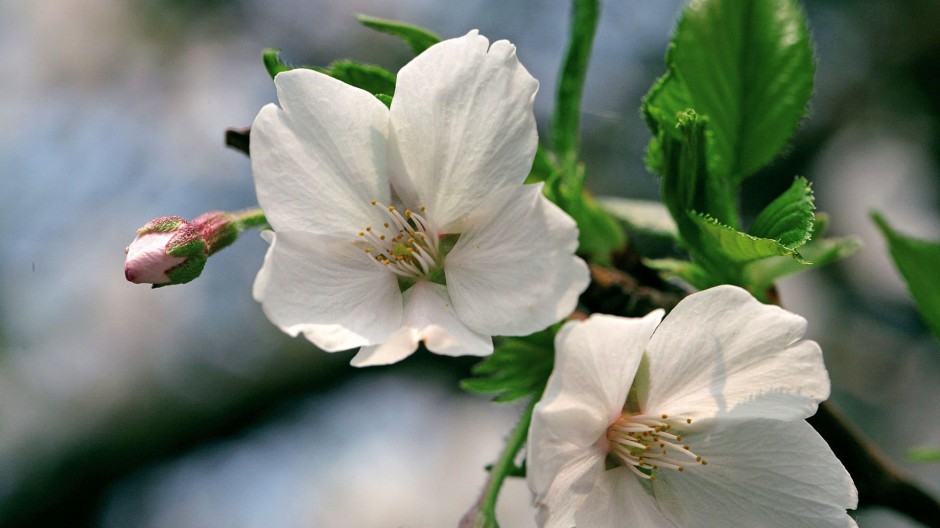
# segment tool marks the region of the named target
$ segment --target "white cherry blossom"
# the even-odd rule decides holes
[[[401,69],[390,109],[370,94],[314,71],[296,68],[275,77],[279,105],[264,106],[251,127],[251,155],[258,200],[274,232],[268,238],[271,244],[254,286],[254,295],[271,321],[291,335],[302,334],[326,352],[362,347],[352,363],[359,366],[394,363],[411,354],[422,340],[430,351],[448,355],[486,355],[492,352],[492,335],[526,335],[568,316],[588,282],[587,266],[574,255],[578,232],[572,219],[541,195],[541,185],[524,185],[538,142],[532,105],[538,84],[518,61],[514,46],[506,41],[490,42],[475,32],[434,45]]]
[[[774,306],[762,305],[743,289],[721,285],[685,298],[663,321],[662,309],[634,319],[595,314],[584,322],[568,322],[556,337],[556,365],[541,402],[536,406],[529,434],[526,478],[535,496],[538,524],[543,527],[721,528],[828,528],[856,526],[845,510],[857,506],[857,493],[852,480],[825,442],[805,420],[829,394],[829,381],[817,343],[802,339],[807,324],[803,318]]]

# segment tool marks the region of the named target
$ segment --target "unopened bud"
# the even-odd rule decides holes
[[[160,217],[152,220],[138,230],[136,239],[126,248],[125,276],[128,281],[135,283],[149,283],[156,287],[186,283],[199,276],[209,256],[236,241],[241,230],[231,215],[225,212],[213,211],[202,215],[190,222],[176,216]]]

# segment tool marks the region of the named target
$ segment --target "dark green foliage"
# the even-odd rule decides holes
[[[472,371],[473,377],[461,381],[461,387],[467,391],[494,395],[493,400],[497,402],[509,402],[528,396],[538,397],[542,392],[550,374],[554,363],[554,341],[555,327],[550,328],[526,337],[518,338],[508,338],[496,348],[493,354],[474,366]]]
[[[879,213],[875,213],[871,216],[886,238],[891,256],[904,279],[915,302],[922,316],[937,338],[940,339],[940,267],[940,243],[934,243],[905,236],[896,232]]]

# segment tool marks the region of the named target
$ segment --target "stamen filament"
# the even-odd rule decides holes
[[[673,419],[667,414],[654,415],[650,414],[632,415],[625,413],[608,427],[606,434],[610,455],[622,465],[626,466],[643,479],[655,479],[655,471],[662,469],[672,469],[680,472],[685,470],[688,461],[677,459],[673,452],[683,453],[682,457],[703,465],[707,462],[691,450],[690,446],[681,444],[684,435],[666,432],[675,428],[682,429],[684,425],[691,424],[691,419],[678,417]]]

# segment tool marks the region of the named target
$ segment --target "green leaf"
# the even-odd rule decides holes
[[[914,462],[940,462],[940,447],[925,447],[921,448],[910,449],[907,454],[908,459]]]
[[[283,61],[280,56],[280,50],[275,48],[268,48],[263,51],[262,56],[265,67],[272,79],[279,73],[294,69],[295,67]]]
[[[431,46],[441,41],[440,37],[427,29],[417,26],[401,22],[362,15],[357,15],[358,21],[365,26],[375,30],[397,36],[406,42],[416,56],[421,53]]]
[[[688,216],[689,210],[706,214],[731,227],[737,227],[737,212],[728,180],[709,174],[706,150],[706,129],[708,120],[692,110],[688,110],[680,114],[675,128],[677,134],[660,131],[659,136],[662,146],[663,164],[661,195],[674,220],[685,244],[692,250],[696,249],[698,228]]]
[[[705,289],[718,284],[718,282],[714,281],[706,270],[699,265],[689,261],[665,258],[667,259],[643,259],[643,264],[652,269],[659,271],[664,278],[678,277],[697,289]]]
[[[296,66],[286,63],[280,56],[280,50],[273,48],[269,48],[263,51],[263,60],[266,68],[272,79],[279,73],[298,68],[310,69],[330,76],[345,83],[371,93],[389,107],[395,90],[396,80],[395,75],[380,66],[365,64],[347,60],[334,61],[327,67]]]
[[[527,184],[549,181],[557,171],[554,162],[543,146],[540,143],[537,148],[532,168],[525,182]],[[550,187],[546,186],[546,193]],[[553,201],[552,197],[548,196]]]
[[[359,63],[347,60],[334,61],[326,68],[315,68],[319,71],[350,85],[364,90],[375,95],[382,94],[388,96],[394,96],[396,78],[394,74],[379,66]]]
[[[666,58],[669,73],[653,97],[656,108],[668,116],[678,102],[683,102],[709,117],[714,136],[714,171],[737,184],[773,159],[786,144],[804,115],[812,92],[815,67],[812,44],[804,16],[796,0],[693,0],[685,10],[677,25],[672,44]]]
[[[698,213],[688,213],[690,217],[700,229],[702,249],[713,255],[717,252],[727,261],[738,264],[742,264],[770,257],[791,255],[801,258],[795,251],[772,239],[761,238],[741,232],[720,222],[712,217]]]
[[[612,253],[625,247],[627,238],[622,226],[602,207],[588,194],[582,192],[582,199],[578,207],[569,209],[569,213],[576,221],[579,231],[579,245],[578,252],[582,254],[588,254],[592,256],[592,261],[600,265],[610,265]]]
[[[813,232],[814,220],[814,198],[810,183],[805,178],[797,177],[790,188],[769,204],[757,217],[751,227],[750,232],[753,236],[777,240],[781,244],[790,249],[797,249],[810,240]]]
[[[940,283],[937,279],[937,274],[940,269],[940,243],[934,243],[905,236],[894,231],[880,214],[874,212],[871,217],[881,230],[887,240],[890,253],[898,269],[906,282],[910,292],[922,316],[937,338],[940,339]]]
[[[377,93],[379,94],[375,94],[375,95],[382,103],[386,105],[386,107],[390,107],[393,98],[389,95],[382,93]]]
[[[597,198],[598,204],[608,212],[625,223],[632,228],[640,232],[657,236],[678,239],[678,234],[676,224],[668,210],[661,202],[648,200],[641,200],[609,196],[602,196]]]
[[[556,328],[550,328],[523,338],[509,338],[497,347],[493,354],[474,366],[472,370],[473,377],[461,381],[461,387],[470,392],[495,395],[493,399],[497,402],[510,402],[529,395],[539,396],[544,388],[554,364],[554,335]]]
[[[643,99],[641,108],[643,116],[655,138],[661,131],[677,135],[676,129],[670,126],[678,120],[680,114],[693,107],[693,101],[684,84],[677,80],[674,72],[668,72],[657,80]]]
[[[745,271],[749,288],[756,293],[767,291],[775,281],[782,277],[822,267],[853,254],[861,247],[861,241],[855,237],[844,237],[842,238],[831,238],[815,239],[800,248],[800,255],[806,260],[802,262],[789,256],[779,257],[773,257],[757,261],[747,265]]]

